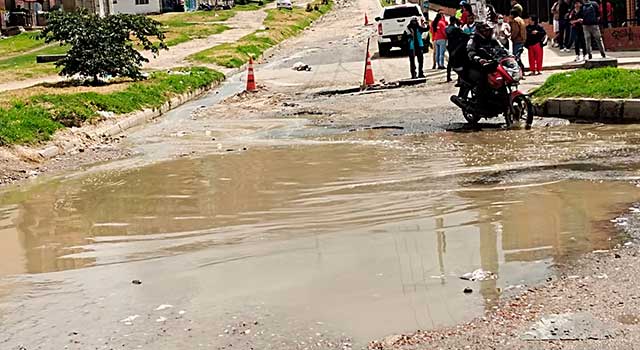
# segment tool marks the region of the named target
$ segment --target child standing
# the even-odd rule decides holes
[[[543,58],[543,44],[546,37],[546,33],[543,27],[539,25],[539,23],[537,15],[531,15],[530,17],[531,23],[526,28],[527,35],[526,36],[525,47],[527,48],[531,75],[541,74]]]

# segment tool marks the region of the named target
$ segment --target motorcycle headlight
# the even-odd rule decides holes
[[[519,82],[522,78],[522,72],[520,68],[518,67],[519,68],[509,70],[508,73],[510,74],[514,81]]]

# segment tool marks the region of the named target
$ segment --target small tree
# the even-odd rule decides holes
[[[138,43],[144,50],[149,50],[156,56],[160,49],[167,49],[164,39],[164,35],[160,29],[161,23],[141,15],[118,14],[101,17],[84,10],[72,12],[62,12],[58,11],[50,13],[47,20],[47,25],[41,34],[46,43],[58,42],[62,45],[69,45],[70,48],[65,58],[57,62],[56,66],[62,66],[61,75],[72,76],[76,74],[86,77],[92,77],[94,83],[107,76],[120,77],[128,77],[136,80],[142,78],[140,70],[143,63],[149,61],[135,49],[134,44]],[[160,41],[155,44],[151,42],[150,37],[156,37]]]

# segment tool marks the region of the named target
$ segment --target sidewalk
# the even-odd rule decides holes
[[[576,56],[573,49],[567,53],[561,52],[556,48],[551,48],[549,44],[544,48],[543,59],[543,70],[548,70],[571,69],[580,67],[582,64],[574,62]],[[622,51],[620,52],[606,52],[609,57],[618,58],[618,65],[632,65],[636,64],[640,65],[640,51]],[[522,60],[528,71],[529,66],[527,50],[522,55]],[[595,50],[594,57],[600,57],[599,51]]]

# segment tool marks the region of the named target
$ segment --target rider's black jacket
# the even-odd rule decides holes
[[[479,68],[481,65],[481,60],[494,60],[499,57],[506,55],[507,53],[503,46],[495,39],[491,38],[485,38],[476,32],[467,43],[467,51],[468,57],[472,64]]]

